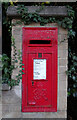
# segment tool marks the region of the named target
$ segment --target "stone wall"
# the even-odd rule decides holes
[[[57,23],[49,23],[44,26],[54,27],[58,27],[58,88],[57,105],[58,109],[57,107],[57,112],[37,112],[29,113],[31,112],[27,113],[22,113],[22,118],[66,118],[67,116],[67,76],[65,72],[67,70],[68,58],[68,40],[66,40],[63,42],[61,42],[65,39],[63,38],[67,39],[67,30],[62,28],[57,25]],[[24,25],[16,25],[12,27],[12,35],[15,39],[15,41],[17,49],[18,50],[20,49],[22,52],[22,27],[30,26],[34,27],[39,26],[41,25],[38,23],[33,23],[29,25],[24,26],[26,25],[22,24]],[[21,100],[21,82],[19,86],[15,86],[13,89],[17,96],[19,96]],[[18,70],[15,70],[13,73],[12,77],[16,77],[15,76],[18,72]],[[12,23],[15,23],[16,21],[16,19],[14,19],[13,18]],[[21,112],[21,109],[17,110],[20,112]],[[11,58],[12,56],[12,54],[13,50],[11,53]],[[20,101],[20,105],[21,107],[21,103]],[[14,110],[13,111],[14,113]]]

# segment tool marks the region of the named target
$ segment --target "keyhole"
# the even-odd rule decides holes
[[[34,81],[32,81],[32,87],[34,85]]]

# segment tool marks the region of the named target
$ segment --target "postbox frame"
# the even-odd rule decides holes
[[[22,39],[23,37],[22,46],[22,57],[23,61],[22,61],[24,65],[24,69],[26,69],[22,71],[25,73],[25,74],[22,75],[22,112],[57,112],[57,59],[58,59],[57,56],[57,45],[58,41],[57,43],[58,40],[57,27],[23,27],[22,30],[22,36],[23,34]],[[38,107],[40,108],[36,107],[33,107],[27,106],[27,99],[28,85],[27,80],[28,68],[27,70],[28,66],[28,54],[37,52],[33,50],[34,51],[30,51],[29,48],[33,46],[33,45],[29,45],[29,41],[26,41],[25,36],[25,32],[28,30],[55,30],[55,40],[52,45],[41,45],[40,48],[43,47],[41,48],[45,47],[46,51],[43,50],[44,52],[49,54],[51,53],[52,54],[53,62],[55,59],[55,65],[52,64],[54,66],[52,66],[55,72],[56,77],[55,75],[55,77],[52,77],[52,79],[55,78],[54,82],[53,80],[52,82],[52,86],[51,84],[52,89],[55,89],[52,95],[52,104],[53,106],[51,108],[47,107]],[[34,46],[35,47],[39,48],[38,47],[38,45],[34,45]],[[51,48],[48,50],[47,49],[46,47],[47,47]],[[32,39],[30,40],[37,40],[34,38]],[[54,76],[53,70],[52,73]],[[44,39],[42,38],[41,38],[42,40]],[[52,52],[49,51],[50,49],[51,51]],[[35,59],[37,59],[36,57]],[[55,66],[55,69],[54,67]]]

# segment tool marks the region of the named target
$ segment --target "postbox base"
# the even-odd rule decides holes
[[[53,108],[42,108],[44,107],[36,108],[28,107],[24,107],[23,109],[22,107],[22,112],[57,112],[57,109]]]

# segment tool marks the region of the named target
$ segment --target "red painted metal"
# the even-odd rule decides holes
[[[23,53],[22,57],[25,71],[24,69],[23,72],[25,73],[22,77],[22,112],[56,112],[57,110],[57,38],[57,29],[55,26],[54,28],[48,27],[23,27],[22,31],[23,35],[23,42],[22,47]],[[34,71],[34,61],[35,59],[46,60],[46,79],[34,79],[33,73]],[[39,43],[42,40],[50,40],[50,42],[46,44],[47,43],[35,44],[37,43],[33,44],[29,42],[32,40],[37,40],[36,43],[39,39]],[[43,56],[39,58],[38,55],[38,53],[41,53],[42,55]]]

